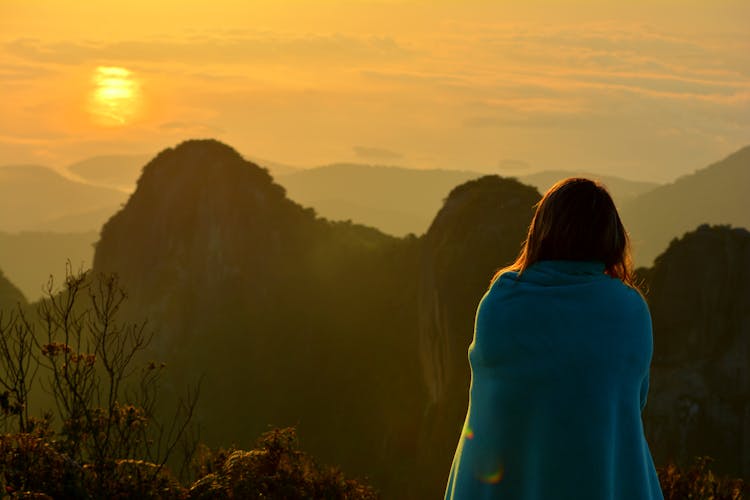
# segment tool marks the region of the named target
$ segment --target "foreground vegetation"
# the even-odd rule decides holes
[[[274,429],[261,435],[252,451],[233,448],[213,450],[199,443],[199,431],[192,421],[200,384],[188,389],[183,397],[165,404],[159,384],[165,365],[145,359],[153,334],[146,331],[146,323],[132,324],[118,322],[118,312],[126,296],[115,275],[92,278],[84,273],[68,273],[62,292],[56,293],[50,280],[47,296],[33,311],[20,306],[11,311],[0,311],[0,445],[0,494],[14,498],[172,499],[279,498],[371,499],[379,497],[375,489],[361,481],[347,479],[339,469],[322,465],[300,449],[295,428]],[[711,458],[699,456],[691,467],[681,469],[672,464],[657,470],[665,499],[742,500],[743,481],[715,475],[710,469]]]
[[[37,434],[6,434],[0,438],[0,485],[7,496],[19,498],[198,499],[202,500],[231,498],[338,499],[373,499],[378,497],[374,489],[360,482],[346,478],[338,469],[319,465],[313,458],[299,450],[294,428],[272,430],[260,437],[254,449],[247,451],[234,449],[213,451],[206,449],[195,457],[192,465],[199,478],[189,486],[183,486],[168,469],[144,460],[111,458],[104,476],[94,463],[79,464],[62,451],[64,441]]]
[[[4,432],[0,438],[0,493],[15,498],[162,498],[166,499],[261,498],[376,498],[375,489],[346,477],[336,468],[322,466],[300,449],[294,428],[278,429],[262,434],[253,450],[211,450],[199,443],[198,428],[191,423],[199,393],[199,384],[188,389],[183,397],[169,402],[159,385],[165,365],[146,358],[153,334],[146,330],[146,323],[130,324],[118,321],[118,312],[126,297],[115,275],[92,277],[84,273],[73,274],[69,271],[62,291],[56,292],[50,280],[46,298],[30,311],[19,304],[13,311],[0,311],[0,424]]]
[[[700,456],[694,458],[694,463],[688,467],[680,468],[673,464],[669,464],[664,467],[657,467],[660,483],[665,500],[681,500],[685,499],[700,500],[744,500],[749,485],[744,484],[743,480],[717,475],[709,468],[713,460],[710,456]]]
[[[112,461],[112,472],[102,484],[91,464],[79,465],[59,450],[61,443],[49,437],[36,434],[6,434],[0,438],[0,486],[5,494],[13,498],[205,499],[254,498],[313,499],[373,499],[378,497],[374,489],[360,482],[348,479],[336,468],[320,466],[308,455],[300,451],[294,428],[272,430],[261,437],[252,451],[234,449],[213,451],[206,448],[200,449],[192,463],[197,479],[189,486],[184,486],[166,469],[142,460],[120,459]],[[709,469],[710,457],[696,457],[695,464],[683,470],[672,464],[657,470],[665,500],[743,500],[743,484],[741,480],[717,476]]]

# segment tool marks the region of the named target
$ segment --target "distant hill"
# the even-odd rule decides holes
[[[253,162],[268,170],[287,190],[291,198],[315,209],[321,216],[334,220],[350,220],[375,227],[389,234],[400,236],[410,233],[423,234],[447,193],[457,185],[486,174],[468,170],[452,170],[420,169],[392,166],[340,163],[306,169],[248,156]],[[141,155],[110,155],[91,158],[69,166],[68,171],[86,182],[131,192],[147,158]],[[580,172],[549,170],[516,177],[522,182],[534,186],[543,193],[558,180],[576,175],[599,179],[606,184],[619,207],[636,196],[654,188],[659,184]],[[116,204],[106,208],[74,214],[52,220],[33,229],[46,230],[59,223],[66,230],[88,230],[116,211]]]
[[[75,213],[71,213],[51,218],[33,226],[36,231],[66,233],[73,233],[88,232],[94,230],[98,231],[109,218],[121,208],[122,203],[120,203]]]
[[[151,159],[152,155],[103,155],[89,158],[79,161],[67,166],[65,170],[73,176],[87,183],[122,190],[129,193],[133,191],[144,166]],[[249,160],[267,169],[275,177],[296,172],[300,168],[285,164],[266,160],[255,157],[248,157]]]
[[[679,178],[672,183],[655,188],[632,199],[621,207],[621,215],[632,236],[636,260],[642,265],[649,265],[657,255],[665,249],[671,240],[702,224],[728,224],[739,227],[750,228],[750,150],[747,146],[721,160],[691,174]]]
[[[150,155],[106,155],[88,158],[70,165],[65,170],[89,183],[130,192],[135,188],[135,184],[143,167],[150,158]]]
[[[53,231],[66,231],[71,228],[60,229],[48,226],[50,221],[69,215],[116,206],[126,199],[127,194],[117,190],[89,185],[66,178],[48,167],[35,165],[0,166],[0,231],[12,232],[38,229],[44,225]]]
[[[637,196],[658,187],[659,183],[629,180],[618,177],[582,172],[552,170],[539,172],[518,177],[521,182],[537,187],[541,193],[546,192],[553,184],[562,179],[575,176],[588,178],[598,180],[605,184],[616,203],[618,207],[626,203]]]
[[[54,275],[56,285],[62,284],[65,277],[66,260],[70,260],[73,270],[91,268],[94,252],[93,244],[98,239],[98,231],[66,234],[65,233],[35,232],[7,233],[0,232],[0,266],[9,280],[15,284],[29,301],[35,301],[43,296],[43,287],[48,281],[50,274]]]
[[[426,231],[433,217],[452,188],[462,183],[486,175],[476,171],[421,169],[387,166],[342,163],[302,170],[278,177],[279,183],[286,187],[291,198],[314,208],[324,217],[341,220],[348,219],[375,227],[387,233],[400,236],[410,233],[420,235]],[[607,185],[619,204],[658,185],[654,183],[632,181],[610,176],[597,176],[593,174],[582,174],[600,179]],[[518,177],[521,182],[534,186],[543,193],[557,180],[580,174],[564,171],[544,171]]]
[[[289,174],[303,170],[302,168],[257,157],[253,156],[246,156],[247,159],[268,170],[273,177],[278,179],[280,176]]]
[[[278,182],[286,188],[291,198],[316,209],[321,216],[342,221],[348,219],[375,227],[389,234],[400,236],[412,233],[419,235],[425,232],[443,200],[456,185],[484,175],[476,172],[447,170],[422,170],[399,167],[341,163],[309,169],[278,177]]]

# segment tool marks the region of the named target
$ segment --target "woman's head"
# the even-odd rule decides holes
[[[536,211],[529,228],[527,238],[517,259],[511,266],[502,269],[495,274],[493,281],[506,271],[511,270],[522,272],[537,261],[550,260],[600,261],[604,263],[606,273],[632,285],[632,266],[629,239],[610,195],[602,184],[585,178],[569,178],[560,181],[549,189],[536,206]]]

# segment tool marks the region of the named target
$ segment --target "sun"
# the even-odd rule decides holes
[[[121,67],[107,66],[100,66],[95,69],[92,79],[94,86],[91,96],[89,107],[89,111],[96,122],[101,125],[110,126],[121,126],[131,122],[137,115],[140,105],[140,86],[138,81],[130,70]]]

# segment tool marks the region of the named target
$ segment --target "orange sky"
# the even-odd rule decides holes
[[[344,161],[495,171],[514,175],[529,170],[564,168],[662,181],[687,173],[750,143],[750,1],[663,1],[607,2],[517,1],[232,1],[193,2],[183,1],[76,2],[1,0],[0,9],[0,164],[33,163],[60,166],[97,154],[154,153],[189,137],[216,137],[247,155],[302,167]]]

